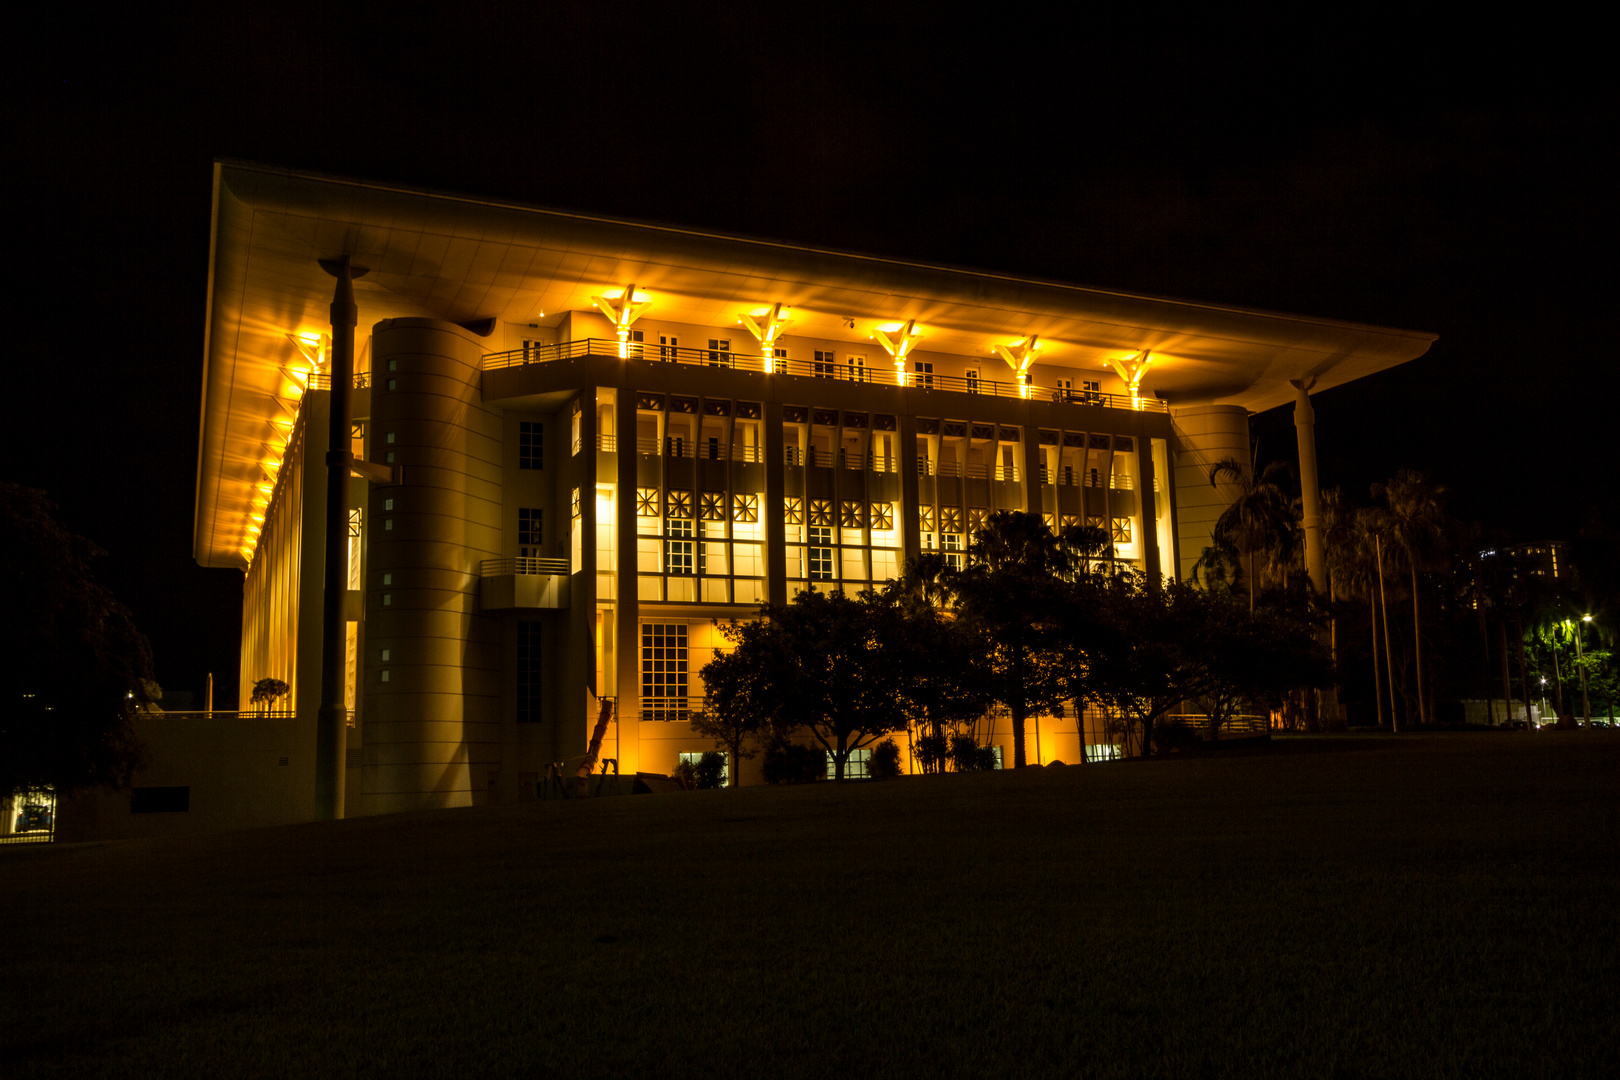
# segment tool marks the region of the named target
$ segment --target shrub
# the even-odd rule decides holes
[[[1197,747],[1201,741],[1198,735],[1189,724],[1179,720],[1162,720],[1154,727],[1153,740],[1156,752],[1161,753]]]
[[[823,749],[806,747],[781,740],[777,740],[768,745],[764,753],[763,766],[764,777],[767,783],[778,784],[794,784],[814,782],[826,776],[827,756]]]
[[[988,771],[995,769],[995,754],[991,747],[978,745],[971,735],[959,734],[951,736],[950,756],[954,769],[959,772]]]
[[[683,759],[678,761],[671,775],[674,780],[685,790],[692,790],[696,788],[696,770],[692,762]]]
[[[726,785],[726,756],[718,751],[709,751],[704,753],[692,770],[696,788],[704,790],[718,789]]]
[[[897,778],[903,774],[900,758],[900,751],[893,739],[886,739],[873,748],[869,761],[869,774],[871,778],[879,780]]]
[[[948,738],[944,734],[937,735],[918,735],[912,742],[913,754],[922,772],[931,773],[942,771],[945,763],[951,757]]]

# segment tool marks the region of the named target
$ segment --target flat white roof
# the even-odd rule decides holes
[[[875,323],[915,320],[929,351],[986,357],[992,346],[1039,333],[1044,364],[1096,370],[1106,361],[1152,348],[1156,360],[1143,387],[1177,405],[1232,403],[1257,412],[1292,400],[1291,379],[1315,376],[1317,389],[1327,389],[1417,358],[1436,338],[1425,333],[1135,294],[602,217],[247,164],[217,162],[215,175],[194,549],[202,565],[242,567],[241,535],[263,475],[259,468],[272,419],[283,415],[285,368],[301,359],[290,334],[327,331],[332,282],[316,260],[346,254],[371,271],[356,283],[358,362],[364,367],[372,325],[385,318],[417,316],[461,322],[485,318],[528,324],[540,314],[588,309],[601,290],[632,284],[654,296],[660,321],[733,327],[742,311],[779,302],[793,309],[793,335],[864,341]]]

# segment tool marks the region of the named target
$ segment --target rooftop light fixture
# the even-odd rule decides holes
[[[764,360],[765,373],[774,373],[774,351],[776,343],[783,335],[791,320],[791,310],[786,308],[780,302],[770,306],[755,307],[737,320],[758,340]]]
[[[875,340],[893,357],[896,370],[896,385],[903,387],[907,384],[905,366],[907,356],[921,336],[917,331],[914,318],[904,323],[892,322],[880,324],[871,336]]]
[[[641,315],[650,303],[650,295],[636,289],[635,284],[622,288],[605,290],[593,299],[593,305],[603,312],[614,325],[619,344],[619,359],[628,359],[630,354],[629,345],[630,327]]]

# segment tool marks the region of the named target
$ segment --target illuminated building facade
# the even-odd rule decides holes
[[[1210,486],[1209,467],[1224,457],[1249,457],[1248,414],[1295,400],[1308,437],[1311,392],[1421,356],[1432,338],[1403,331],[1153,298],[394,188],[247,165],[219,164],[217,173],[194,554],[201,564],[244,572],[241,700],[260,677],[285,680],[295,729],[288,783],[308,787],[320,680],[330,279],[316,260],[346,255],[361,267],[351,448],[360,461],[349,487],[347,814],[523,799],[551,764],[582,755],[600,695],[617,703],[603,751],[624,771],[669,772],[680,754],[710,749],[685,723],[702,702],[698,672],[720,642],[719,625],[809,588],[860,590],[895,577],[908,556],[931,549],[957,560],[986,513],[1010,508],[1109,530],[1119,563],[1178,578],[1192,567],[1235,489]],[[1097,736],[1069,718],[1042,718],[1031,733],[1031,759],[1074,761]]]

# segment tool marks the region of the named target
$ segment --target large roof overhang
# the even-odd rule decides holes
[[[244,566],[240,537],[262,482],[263,448],[285,410],[288,370],[302,366],[295,335],[326,333],[333,284],[316,260],[346,254],[371,271],[354,286],[360,313],[355,352],[364,366],[372,325],[385,318],[423,316],[458,322],[487,318],[529,324],[544,314],[587,309],[602,290],[632,283],[654,296],[661,321],[726,327],[751,308],[780,302],[793,309],[793,335],[863,340],[874,322],[917,320],[929,351],[986,357],[993,346],[1030,334],[1041,335],[1043,363],[1090,369],[1149,348],[1157,358],[1144,387],[1173,404],[1232,403],[1257,412],[1292,399],[1291,379],[1315,377],[1317,390],[1330,388],[1422,356],[1434,335],[1352,323],[1161,298],[595,216],[253,165],[216,162],[194,544],[195,558],[205,566]]]

